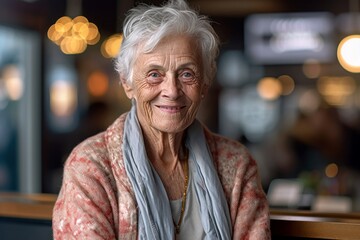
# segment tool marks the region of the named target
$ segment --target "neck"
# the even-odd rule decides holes
[[[176,167],[178,161],[184,157],[184,151],[185,147],[183,145],[183,136],[184,136],[183,132],[179,133],[166,133],[162,132],[152,129],[143,129],[144,140],[149,159],[153,164],[159,164],[168,169],[169,170],[174,170]]]

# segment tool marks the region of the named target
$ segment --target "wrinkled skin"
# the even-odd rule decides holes
[[[184,175],[181,168],[178,163],[181,159],[184,151],[182,146],[183,132],[193,121],[196,116],[198,109],[202,99],[206,93],[208,87],[204,84],[203,77],[203,69],[200,52],[194,39],[188,36],[170,35],[162,40],[152,52],[148,53],[143,53],[141,44],[139,54],[134,63],[132,71],[132,83],[122,80],[123,85],[125,92],[130,99],[135,99],[137,106],[137,115],[144,134],[144,138],[150,161],[153,163],[164,183],[169,183],[169,186],[165,186],[168,192],[170,198],[179,198],[182,194],[182,183]]]

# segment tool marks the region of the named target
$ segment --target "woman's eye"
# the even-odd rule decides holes
[[[150,72],[149,77],[155,78],[160,77],[160,74],[155,72],[156,73],[151,73]]]
[[[156,82],[161,81],[162,77],[162,75],[158,72],[151,72],[147,75],[147,79],[151,82]]]
[[[195,79],[195,74],[193,72],[189,71],[184,71],[184,72],[180,74],[181,81],[182,80],[187,81],[191,81]]]

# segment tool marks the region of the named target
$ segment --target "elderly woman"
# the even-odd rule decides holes
[[[218,38],[206,17],[200,16],[192,10],[182,1],[171,1],[161,7],[142,5],[131,10],[125,21],[124,30],[124,39],[116,65],[125,93],[133,103],[130,112],[121,115],[106,131],[86,140],[74,149],[66,162],[62,187],[53,212],[54,239],[260,239],[270,239],[268,208],[265,195],[260,184],[256,163],[244,146],[237,142],[212,133],[200,122],[196,119],[198,108],[207,92],[215,73],[215,61],[218,51]]]

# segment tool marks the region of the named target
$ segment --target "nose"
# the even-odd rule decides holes
[[[181,83],[174,74],[170,74],[165,78],[167,79],[163,82],[163,86],[162,93],[163,91],[163,96],[166,97],[170,99],[176,99],[183,94],[182,88],[182,84]]]

